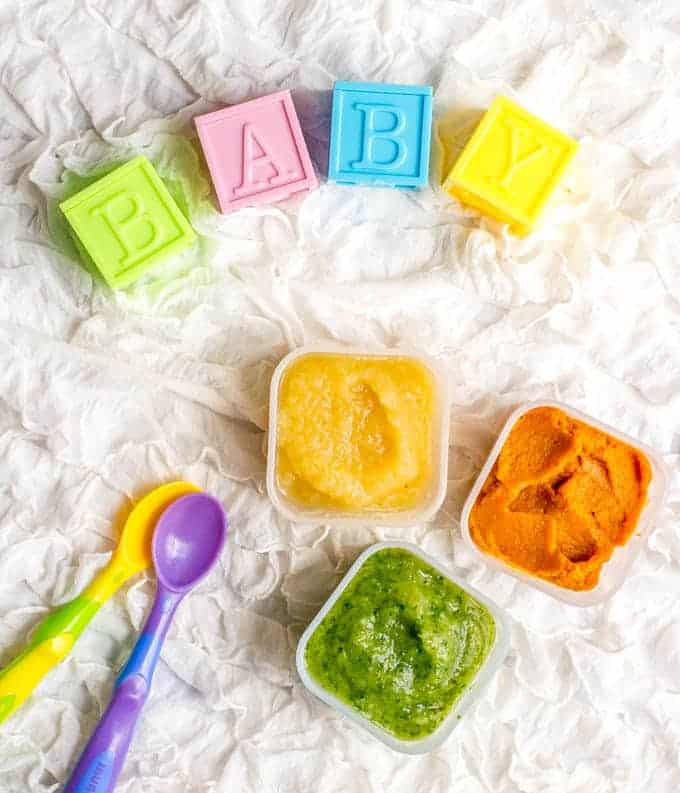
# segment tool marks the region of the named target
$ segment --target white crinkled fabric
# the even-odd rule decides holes
[[[113,514],[151,486],[181,476],[219,496],[230,512],[230,539],[220,564],[179,610],[117,791],[130,793],[672,793],[680,788],[680,96],[680,8],[674,0],[484,0],[480,2],[268,0],[23,0],[0,8],[0,179],[0,665],[11,659],[41,616],[79,593],[108,559],[117,539]],[[269,380],[277,361],[294,346],[323,339],[364,344],[417,346],[442,359],[452,383],[449,492],[434,522],[411,529],[301,527],[277,517],[265,495],[263,443]],[[484,696],[441,750],[418,758],[396,755],[307,694],[293,669],[296,638],[361,549],[386,537],[417,541],[510,612],[512,652]],[[559,398],[658,448],[672,472],[668,502],[629,579],[608,605],[586,609],[571,608],[485,567],[466,550],[459,529],[460,508],[506,416],[519,402],[539,398]],[[281,88],[291,87],[314,161],[325,169],[331,87],[335,78],[433,84],[442,151],[435,145],[430,188],[416,193],[329,185],[274,206],[217,215],[191,127],[193,115]],[[107,701],[113,682],[145,618],[155,588],[148,574],[131,582],[99,613],[72,653],[0,731],[0,793],[58,791]],[[75,263],[53,213],[67,177],[145,152],[184,202],[201,244],[123,292],[111,293]],[[457,205],[438,188],[438,180],[491,98],[501,90],[583,142],[578,158],[539,231],[520,241]]]

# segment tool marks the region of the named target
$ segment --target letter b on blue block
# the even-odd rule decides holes
[[[428,177],[432,113],[432,89],[428,86],[408,86],[374,83],[336,82],[334,87],[328,174],[330,180],[340,183],[374,185],[413,189],[427,185]]]

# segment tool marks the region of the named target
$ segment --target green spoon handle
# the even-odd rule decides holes
[[[0,671],[0,724],[6,720],[31,694],[42,678],[68,654],[78,638],[103,603],[120,585],[128,576],[126,570],[115,564],[108,564],[80,596],[58,608],[44,619],[34,631],[27,647],[6,667]]]

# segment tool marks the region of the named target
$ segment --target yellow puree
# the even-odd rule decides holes
[[[425,497],[432,475],[432,427],[435,393],[435,384],[431,371],[417,360],[403,357],[353,356],[342,354],[311,353],[295,360],[284,374],[279,391],[278,417],[277,478],[279,487],[288,498],[306,507],[339,509],[348,511],[399,510],[416,506]]]

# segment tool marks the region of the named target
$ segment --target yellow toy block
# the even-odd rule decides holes
[[[498,96],[489,108],[445,181],[444,189],[463,203],[508,224],[513,232],[522,236],[529,232],[578,148],[576,141],[528,112],[504,96]]]

